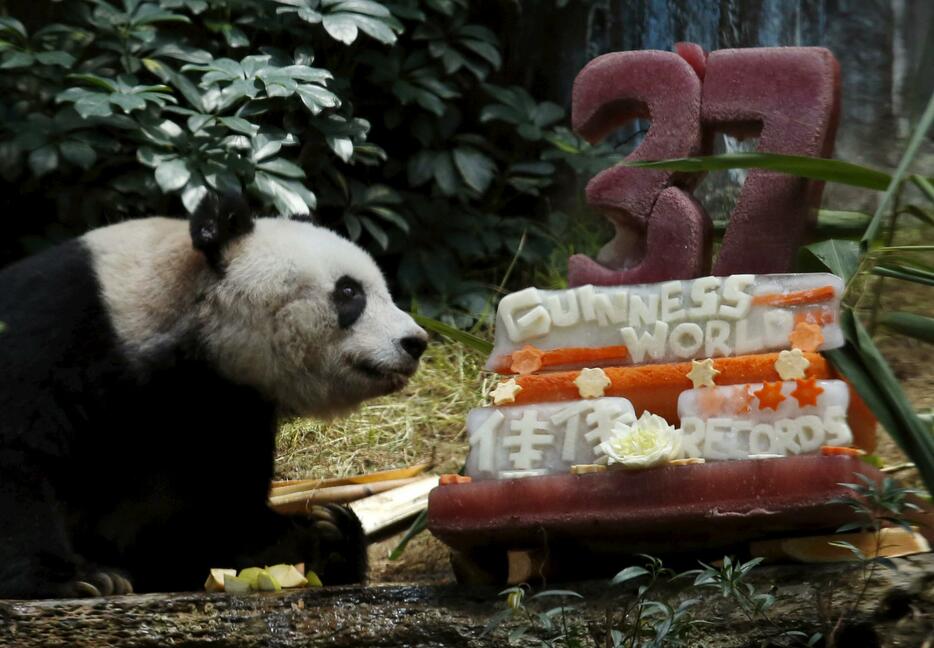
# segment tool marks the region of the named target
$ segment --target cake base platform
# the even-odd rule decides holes
[[[506,582],[510,568],[557,579],[608,575],[639,553],[687,560],[720,558],[726,553],[744,554],[749,542],[767,538],[831,533],[846,523],[860,520],[848,505],[835,500],[853,493],[841,484],[859,482],[858,473],[880,482],[886,475],[857,458],[834,456],[801,456],[778,459],[716,462],[695,465],[667,466],[641,471],[613,471],[581,475],[558,475],[510,480],[484,481],[439,487],[429,495],[428,529],[454,550],[453,564],[460,580],[470,582]],[[927,535],[934,529],[934,515],[929,508],[913,518]]]

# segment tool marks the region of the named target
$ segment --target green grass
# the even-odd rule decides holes
[[[485,358],[459,344],[439,342],[437,338],[429,346],[418,372],[402,392],[368,402],[349,417],[325,422],[309,419],[295,419],[282,425],[277,442],[276,474],[278,478],[313,478],[350,475],[405,465],[436,457],[436,471],[457,472],[466,457],[465,421],[469,409],[481,405],[489,375],[480,371]]]

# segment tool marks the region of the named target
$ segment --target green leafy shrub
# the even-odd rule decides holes
[[[463,0],[278,0],[258,3],[239,0],[77,0],[51,6],[40,19],[24,2],[12,2],[0,25],[0,173],[10,188],[5,206],[29,217],[38,201],[53,201],[51,222],[70,224],[75,231],[116,219],[160,213],[192,212],[209,190],[242,193],[259,212],[313,218],[348,235],[379,256],[424,313],[431,315],[454,308],[470,314],[482,311],[490,290],[524,238],[521,255],[526,262],[545,259],[553,246],[547,227],[550,207],[543,192],[617,160],[611,147],[590,147],[561,126],[565,111],[555,103],[537,101],[522,88],[491,84],[491,77],[502,64],[498,37]]]

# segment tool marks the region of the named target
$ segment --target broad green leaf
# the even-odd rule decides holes
[[[35,58],[31,53],[25,52],[13,52],[10,56],[6,57],[0,67],[3,69],[12,69],[32,66],[35,62]]]
[[[259,126],[252,123],[240,117],[221,117],[217,120],[219,121],[233,131],[252,136],[259,132]]]
[[[351,44],[356,40],[358,33],[357,23],[354,18],[345,14],[338,14],[334,15],[324,15],[322,23],[327,33],[333,38],[347,45]]]
[[[645,568],[638,566],[630,566],[617,573],[611,581],[610,584],[615,585],[640,577],[649,573]]]
[[[97,155],[94,149],[88,144],[84,142],[76,140],[67,140],[59,143],[59,150],[63,157],[70,163],[85,170],[91,167],[96,161]]]
[[[281,216],[306,216],[310,214],[309,208],[304,199],[297,193],[275,176],[258,170],[254,177],[254,183],[259,192],[269,199],[275,206]]]
[[[806,246],[806,250],[819,260],[822,265],[830,272],[842,278],[847,283],[852,279],[858,267],[860,257],[858,244],[853,241],[831,239]]]
[[[302,168],[295,164],[283,158],[276,158],[258,163],[256,168],[272,173],[289,178],[300,179],[304,179],[306,175]]]
[[[186,185],[191,178],[191,172],[186,161],[179,158],[175,158],[157,165],[155,172],[155,178],[161,189],[166,193],[171,193],[180,189]],[[190,213],[195,210],[189,209]]]
[[[352,12],[382,18],[391,16],[390,11],[380,3],[369,0],[339,0],[335,4],[323,3],[333,12]]]
[[[309,84],[305,84],[296,86],[296,90],[301,100],[313,115],[319,114],[323,108],[335,108],[340,106],[340,101],[336,95],[330,91],[317,85]]]
[[[487,156],[473,149],[458,146],[453,152],[453,160],[461,176],[466,184],[480,194],[484,193],[489,186],[496,168],[495,163]]]
[[[326,141],[328,145],[340,159],[346,163],[350,161],[354,153],[354,146],[352,141],[348,138],[342,137],[326,136]]]
[[[928,343],[934,343],[934,318],[924,316],[912,313],[895,311],[884,313],[880,318],[879,323],[896,332],[913,337]]]
[[[36,149],[31,152],[28,158],[29,167],[36,176],[40,177],[55,170],[59,163],[58,152],[55,146],[49,144]]]
[[[61,51],[48,51],[35,54],[36,59],[41,63],[47,65],[57,65],[65,68],[69,68],[74,64],[76,59],[69,53]]]
[[[188,213],[192,214],[196,211],[202,201],[208,193],[208,189],[205,184],[202,177],[193,176],[181,193],[181,200]]]
[[[695,157],[656,161],[624,161],[617,164],[621,166],[648,168],[656,168],[687,172],[702,172],[741,168],[762,168],[808,178],[827,181],[875,190],[884,191],[891,180],[891,176],[878,170],[838,160],[811,157],[752,152],[742,152],[702,157]]]
[[[116,93],[109,96],[110,103],[119,106],[124,112],[128,114],[134,110],[137,110],[145,108],[146,102],[143,98],[137,95],[129,94],[122,94]]]
[[[437,320],[426,317],[413,312],[412,316],[418,324],[428,330],[443,336],[452,341],[460,343],[466,347],[485,355],[487,355],[492,352],[493,347],[492,343],[471,333],[459,329]]]
[[[456,193],[458,185],[451,154],[445,152],[434,156],[434,161],[433,176],[438,186],[444,194],[450,196]]]
[[[357,15],[354,18],[358,28],[365,33],[384,44],[391,45],[395,43],[397,38],[392,29],[383,20],[362,15]]]
[[[83,82],[83,83],[97,87],[111,93],[119,91],[116,84],[111,80],[92,74],[70,74],[67,78],[71,80]]]
[[[465,39],[460,42],[466,47],[487,61],[494,69],[498,69],[502,63],[500,52],[495,46],[485,41],[470,39]]]
[[[384,230],[370,218],[361,215],[359,218],[363,226],[377,242],[383,250],[387,249],[389,244],[389,240],[388,236]]]

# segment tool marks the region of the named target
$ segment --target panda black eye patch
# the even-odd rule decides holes
[[[336,282],[332,297],[338,317],[338,324],[341,329],[345,329],[351,326],[357,321],[364,311],[366,306],[366,295],[361,284],[350,276],[344,275]]]

